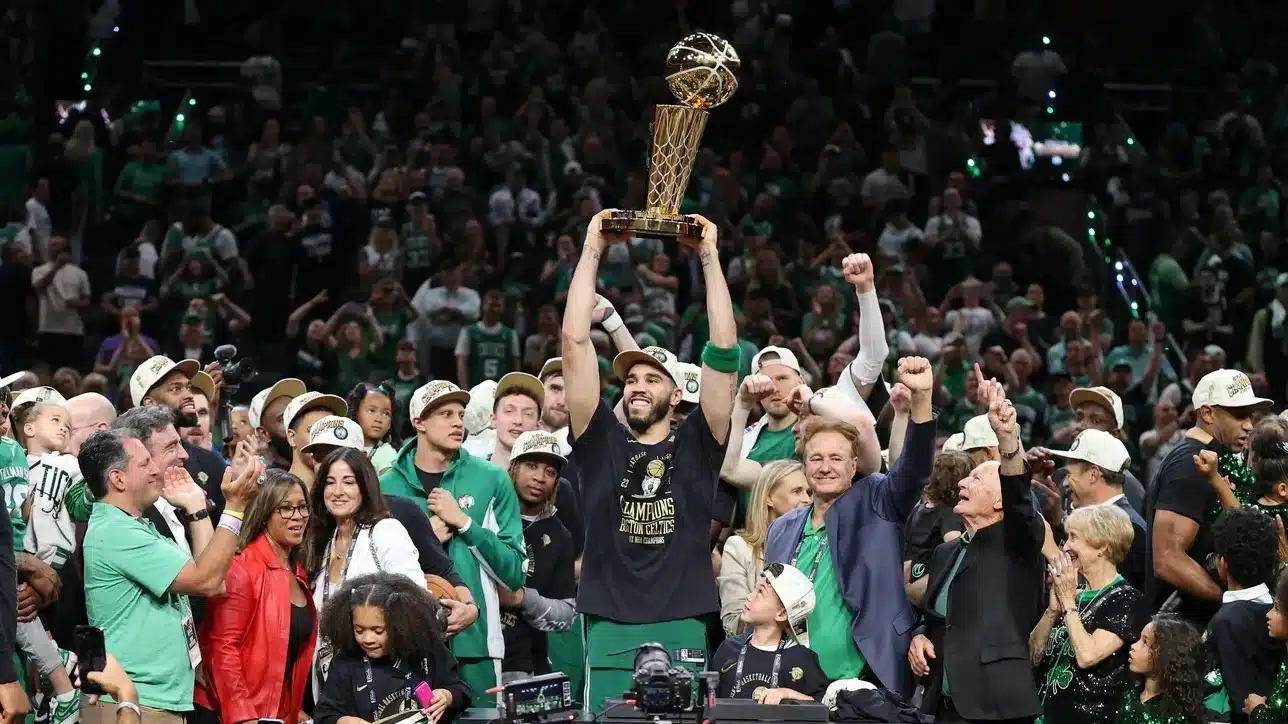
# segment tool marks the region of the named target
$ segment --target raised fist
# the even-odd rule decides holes
[[[1159,321],[1155,321],[1151,323],[1149,328],[1152,340],[1159,342],[1163,342],[1165,339],[1166,331],[1164,325]]]
[[[874,290],[874,272],[871,260],[867,254],[858,253],[846,256],[842,261],[842,268],[846,281],[853,285],[858,293],[865,293]]]
[[[811,414],[809,407],[809,402],[814,393],[808,385],[803,384],[794,388],[790,394],[787,404],[790,410],[799,415],[806,415]]]
[[[891,386],[889,393],[890,399],[890,403],[897,412],[905,413],[910,410],[912,393],[901,381]]]
[[[933,385],[933,374],[931,363],[925,357],[905,357],[899,359],[897,380],[905,386],[912,395],[931,393]]]
[[[753,374],[744,378],[739,390],[740,399],[748,406],[757,402],[774,393],[775,389],[773,381],[767,375]]]

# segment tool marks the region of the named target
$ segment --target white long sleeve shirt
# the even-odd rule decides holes
[[[428,280],[417,291],[410,302],[417,311],[421,320],[413,329],[412,339],[417,343],[427,342],[430,346],[441,349],[455,349],[462,328],[478,320],[481,313],[481,296],[474,290],[462,286],[453,291],[445,287],[431,287]],[[437,307],[450,307],[461,313],[465,318],[464,322],[444,323],[435,319],[431,310]]]

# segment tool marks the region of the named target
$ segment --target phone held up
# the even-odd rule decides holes
[[[106,665],[106,653],[104,637],[101,629],[97,627],[84,625],[77,625],[74,630],[75,646],[81,681],[82,692],[86,694],[99,695],[104,693],[101,687],[89,680],[87,674],[91,672],[102,672]]]

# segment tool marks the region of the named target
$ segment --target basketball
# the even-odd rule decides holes
[[[449,599],[455,601],[459,601],[460,599],[455,589],[449,581],[435,574],[426,574],[425,576],[427,587],[432,596],[437,600]]]

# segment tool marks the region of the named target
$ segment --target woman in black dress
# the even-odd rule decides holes
[[[1067,540],[1063,548],[1064,559],[1051,566],[1051,587],[1049,608],[1029,636],[1030,657],[1037,668],[1046,724],[1108,724],[1114,720],[1123,689],[1129,681],[1128,664],[1129,650],[1139,631],[1134,615],[1143,594],[1127,584],[1117,569],[1129,549],[1134,535],[1131,522],[1124,512],[1109,504],[1077,508],[1066,520]],[[1078,591],[1079,573],[1086,580],[1086,587]]]

